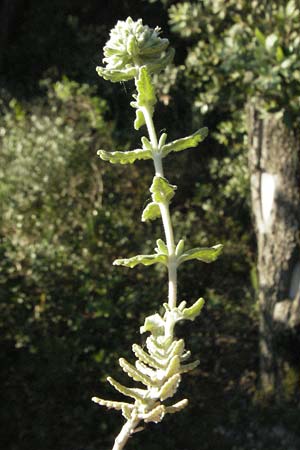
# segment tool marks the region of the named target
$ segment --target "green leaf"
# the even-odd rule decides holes
[[[144,150],[148,150],[152,152],[153,148],[152,149],[152,145],[151,143],[147,137],[143,136],[141,139],[141,140],[143,147]]]
[[[97,153],[102,160],[108,161],[115,165],[117,163],[122,164],[129,164],[133,163],[137,160],[145,160],[152,159],[152,154],[150,151],[142,149],[138,149],[130,151],[124,151],[108,152],[100,149]]]
[[[151,356],[146,352],[137,344],[133,344],[132,349],[136,357],[142,362],[148,365],[153,368],[158,369],[164,369],[163,365],[155,358]]]
[[[183,253],[185,241],[182,238],[178,243],[175,250],[175,253],[177,257],[181,256],[182,252]]]
[[[157,313],[156,314],[146,317],[144,324],[140,329],[140,333],[142,334],[148,331],[152,333],[151,334],[155,336],[163,334],[165,325],[165,322],[161,316]]]
[[[162,156],[163,157],[167,156],[170,152],[177,152],[190,148],[196,147],[208,134],[208,128],[205,127],[198,130],[193,134],[184,138],[179,139],[169,143],[163,146],[161,150]]]
[[[173,342],[168,353],[168,360],[169,360],[176,355],[181,356],[184,351],[184,340],[182,339],[178,339],[180,340],[173,341]]]
[[[155,250],[158,254],[162,254],[168,256],[168,250],[167,246],[163,240],[162,239],[158,239],[156,242],[157,248],[156,246]]]
[[[153,108],[153,107],[157,101],[154,87],[152,83],[151,77],[148,71],[146,66],[144,66],[139,69],[139,75],[136,81],[136,85],[138,93],[136,100],[138,107],[148,107]]]
[[[199,298],[191,307],[187,308],[184,308],[182,312],[182,318],[188,320],[194,321],[195,319],[200,313],[203,307],[205,302],[203,298]]]
[[[171,377],[165,382],[160,390],[159,397],[161,401],[163,401],[168,398],[173,396],[176,392],[180,383],[181,379],[180,374],[176,374]]]
[[[189,372],[193,370],[197,367],[199,366],[200,362],[201,361],[197,360],[193,362],[188,364],[182,365],[180,368],[180,373],[185,373]]]
[[[161,213],[160,214],[160,209],[158,204],[154,202],[152,202],[148,204],[143,211],[141,220],[144,222],[148,220],[154,220],[159,217],[160,217]]]
[[[135,77],[137,73],[137,69],[135,67],[131,67],[127,69],[120,69],[122,70],[114,69],[110,69],[103,67],[97,66],[96,70],[99,76],[103,77],[106,80],[108,80],[112,82],[119,82],[126,81],[130,80]]]
[[[156,370],[151,369],[145,364],[138,360],[135,363],[136,368],[143,374],[149,376],[155,383],[157,380],[157,374]]]
[[[168,365],[165,373],[165,377],[168,378],[179,372],[180,368],[180,358],[178,355],[174,355],[176,356],[172,357]]]
[[[106,400],[96,397],[92,397],[92,401],[102,406],[104,406],[110,409],[112,408],[118,410],[122,410],[122,408],[127,407],[131,409],[132,410],[134,406],[134,405],[129,404],[124,402],[112,401]]]
[[[124,406],[122,408],[122,413],[123,417],[127,420],[131,420],[134,408],[130,408],[129,404],[124,404]]]
[[[160,149],[164,146],[167,138],[167,134],[166,133],[162,133],[162,135],[161,135],[159,140],[158,147]]]
[[[185,408],[188,404],[188,400],[186,399],[184,399],[170,406],[168,406],[165,408],[167,413],[173,414],[180,411]]]
[[[169,203],[172,198],[173,198],[175,194],[176,186],[169,184],[169,183],[165,178],[157,176],[154,176],[152,184],[150,188],[150,192],[153,194],[152,197],[154,202],[159,203]]]
[[[138,77],[136,81],[137,93],[133,95],[135,101],[130,103],[132,107],[136,108],[136,118],[134,122],[134,127],[137,131],[145,124],[145,120],[142,108],[147,108],[152,116],[153,115],[154,107],[157,100],[155,94],[154,86],[153,86],[150,75],[145,65],[139,69]]]
[[[134,122],[134,126],[135,130],[139,130],[145,123],[145,120],[143,112],[139,109],[137,109],[136,112],[136,118]]]
[[[136,38],[136,37],[132,35],[128,37],[127,43],[126,50],[128,54],[133,55],[138,53],[139,51],[139,50]]]
[[[216,260],[220,254],[222,250],[223,246],[222,244],[219,244],[209,248],[195,248],[188,251],[182,254],[178,259],[178,265],[186,261],[195,259],[206,263],[210,263]]]
[[[257,28],[255,30],[255,35],[257,39],[257,40],[264,48],[266,39],[263,33]]]
[[[132,379],[143,384],[148,387],[151,386],[152,388],[153,384],[151,378],[145,375],[123,358],[119,358],[119,363],[124,372],[128,374]]]
[[[276,51],[276,60],[280,63],[284,60],[285,56],[283,50],[281,46],[277,46]]]
[[[149,412],[142,415],[142,418],[146,423],[151,422],[158,423],[162,421],[164,417],[166,412],[165,410],[165,406],[163,405],[158,405]]]
[[[126,259],[118,259],[113,262],[113,265],[121,265],[123,266],[132,268],[139,264],[143,265],[148,266],[159,263],[166,265],[167,265],[167,258],[165,255],[159,254],[155,254],[151,255],[139,255]]]
[[[165,356],[165,348],[159,345],[157,341],[157,337],[159,336],[154,336],[152,333],[146,340],[146,346],[148,350],[149,354],[160,358],[164,358]]]
[[[119,392],[136,400],[143,401],[144,398],[147,393],[147,390],[140,389],[136,388],[129,388],[123,385],[115,380],[111,377],[107,377],[107,381]]]

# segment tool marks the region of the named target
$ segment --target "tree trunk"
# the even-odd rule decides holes
[[[257,269],[258,275],[258,292],[260,323],[260,388],[263,396],[270,396],[279,401],[299,398],[300,384],[300,351],[299,347],[300,311],[300,260],[299,241],[300,219],[300,169],[299,164],[300,142],[294,131],[288,128],[279,117],[272,113],[262,118],[253,102],[248,104],[248,127],[249,161],[252,207],[256,230],[258,253]]]

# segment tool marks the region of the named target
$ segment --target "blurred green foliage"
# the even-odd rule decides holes
[[[218,240],[226,245],[224,255],[214,266],[202,268],[190,261],[179,273],[181,299],[195,299],[202,294],[206,301],[205,311],[189,332],[192,352],[201,359],[200,369],[186,380],[184,389],[193,401],[181,418],[171,418],[152,434],[150,427],[135,438],[135,445],[150,450],[199,450],[250,450],[264,448],[271,450],[298,449],[299,424],[294,410],[259,408],[252,404],[258,367],[257,354],[257,325],[255,301],[255,247],[249,209],[249,193],[243,108],[247,97],[262,90],[268,93],[262,100],[272,111],[277,94],[276,110],[280,114],[288,94],[288,112],[293,114],[299,87],[297,82],[298,58],[297,38],[292,49],[289,38],[299,24],[292,2],[271,2],[266,18],[254,1],[212,1],[190,2],[158,1],[112,0],[110,9],[93,0],[86,2],[30,0],[20,13],[8,47],[2,51],[0,146],[0,259],[1,394],[3,407],[0,414],[2,447],[12,450],[103,450],[108,448],[120,424],[113,414],[101,411],[89,401],[92,395],[106,396],[104,377],[115,368],[118,355],[130,355],[130,347],[146,313],[150,314],[166,294],[164,269],[132,270],[110,267],[115,258],[149,251],[161,233],[156,223],[138,224],[137,220],[149,199],[146,193],[153,177],[148,162],[138,162],[136,168],[102,164],[95,154],[98,149],[127,150],[132,130],[123,126],[132,112],[126,106],[132,92],[121,85],[105,88],[101,81],[94,87],[97,76],[95,72],[107,32],[118,19],[143,17],[145,23],[163,26],[167,36],[168,6],[177,50],[175,62],[166,75],[156,76],[160,102],[156,118],[162,131],[166,126],[171,140],[206,125],[210,130],[209,138],[197,148],[170,160],[165,173],[172,183],[180,185],[172,210],[177,239],[185,236],[192,246],[210,245]],[[269,87],[267,69],[271,65],[276,72]],[[278,15],[281,28],[278,32],[273,28]],[[185,326],[179,326],[178,333],[185,335]]]

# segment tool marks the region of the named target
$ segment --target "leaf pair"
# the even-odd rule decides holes
[[[153,159],[153,152],[155,151],[146,137],[142,137],[143,148],[139,148],[131,151],[121,151],[109,152],[101,149],[97,153],[100,158],[113,164],[131,164],[138,160],[146,160]],[[183,138],[178,139],[167,144],[163,144],[167,136],[165,133],[161,136],[158,152],[161,154],[162,158],[166,157],[170,152],[178,152],[186,149],[195,147],[208,135],[208,128],[201,128],[191,135]],[[135,122],[135,126],[142,126],[144,123],[144,117],[141,109],[137,109],[137,117]],[[148,146],[144,145],[147,140]],[[136,105],[136,102],[131,103]]]
[[[168,250],[166,245],[160,238],[157,242],[156,253],[148,255],[139,255],[129,258],[118,259],[113,262],[113,265],[122,266],[132,268],[139,264],[141,264],[145,266],[149,266],[155,264],[162,264],[168,267]],[[217,259],[221,252],[223,248],[223,244],[218,244],[214,246],[210,247],[199,247],[191,249],[185,252],[181,253],[183,245],[178,248],[179,244],[183,242],[183,240],[180,240],[177,247],[178,252],[176,256],[176,262],[178,266],[184,262],[191,260],[197,260],[202,262],[209,263],[213,262]]]
[[[155,249],[156,253],[149,255],[139,255],[129,258],[118,259],[113,262],[113,265],[123,266],[127,267],[132,268],[139,264],[146,266],[148,266],[159,263],[167,266],[168,262],[168,258],[167,255],[168,253],[166,244],[159,238],[156,243],[158,245]]]
[[[167,134],[163,133],[159,141],[158,148],[154,149],[149,141],[144,137],[142,138],[143,148],[130,151],[124,151],[108,152],[104,150],[100,150],[96,153],[104,160],[112,163],[129,164],[133,163],[137,160],[145,160],[153,158],[153,152],[159,152],[163,158],[173,151],[176,152],[195,147],[208,135],[208,128],[202,128],[190,136],[176,140],[165,145]],[[152,117],[154,110],[154,106],[157,101],[154,87],[151,81],[151,77],[145,65],[138,70],[138,76],[135,80],[137,90],[137,94],[133,94],[134,100],[130,105],[136,109],[136,118],[134,124],[134,128],[137,130],[145,124],[145,109]]]

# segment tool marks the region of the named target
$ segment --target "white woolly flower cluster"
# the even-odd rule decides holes
[[[127,81],[136,77],[140,67],[146,66],[150,73],[157,73],[164,69],[172,61],[174,54],[174,49],[170,48],[168,50],[169,43],[168,39],[159,38],[160,30],[159,26],[153,29],[146,25],[143,25],[142,19],[134,21],[129,17],[124,21],[118,21],[116,25],[110,32],[110,38],[104,47],[104,57],[103,62],[106,66],[96,68],[98,74],[105,79],[114,82]]]

